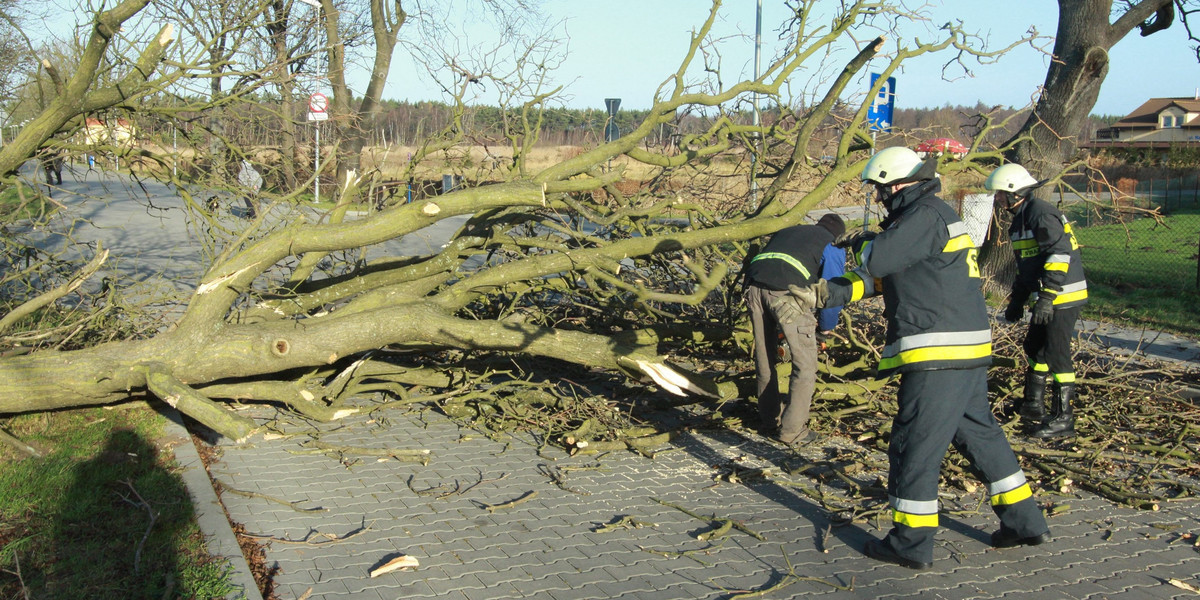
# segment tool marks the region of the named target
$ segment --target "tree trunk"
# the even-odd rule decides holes
[[[293,192],[298,186],[296,174],[297,139],[294,112],[295,101],[294,94],[295,83],[291,73],[288,43],[289,16],[287,11],[288,5],[280,0],[273,0],[270,6],[270,14],[274,17],[266,25],[274,56],[274,74],[280,93],[280,113],[279,120],[281,124],[280,135],[281,173],[284,191]]]
[[[1043,179],[1057,174],[1076,152],[1079,135],[1093,108],[1109,68],[1109,50],[1135,27],[1142,27],[1143,36],[1160,30],[1146,21],[1156,15],[1166,22],[1158,22],[1157,27],[1169,26],[1170,19],[1159,12],[1170,8],[1172,0],[1144,0],[1133,4],[1111,24],[1112,0],[1059,0],[1059,17],[1052,59],[1040,94],[1032,112],[1019,131],[1006,144],[1013,144],[1005,158],[1024,167],[1036,178]],[[989,238],[979,252],[988,292],[1007,294],[1015,274],[1015,263],[1010,248],[1005,244],[1009,215],[997,206],[995,210],[1001,235]]]
[[[1045,177],[1055,173],[1076,151],[1078,135],[1091,112],[1109,68],[1108,49],[1120,38],[1112,39],[1112,28],[1109,23],[1112,1],[1080,0],[1060,0],[1059,5],[1059,18],[1052,60],[1045,79],[1044,86],[1032,113],[1014,138],[1021,140],[1007,153],[1008,160],[1023,165],[1036,177]]]
[[[633,361],[661,363],[650,348],[631,343],[616,343],[608,336],[519,324],[457,319],[426,302],[394,304],[377,309],[307,320],[301,328],[294,321],[181,328],[146,341],[116,342],[71,352],[41,352],[0,360],[0,414],[50,410],[72,406],[102,404],[117,401],[146,388],[148,371],[168,374],[180,383],[194,388],[217,380],[270,376],[303,367],[334,363],[347,356],[390,345],[412,343],[469,350],[516,351],[592,367],[622,371]]]

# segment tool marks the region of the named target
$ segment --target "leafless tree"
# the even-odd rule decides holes
[[[492,370],[484,361],[431,362],[435,356],[502,356],[509,353],[555,360],[649,381],[672,393],[729,398],[733,384],[668,361],[662,345],[674,339],[729,338],[735,283],[728,264],[739,260],[743,242],[797,223],[859,174],[871,148],[864,124],[869,102],[843,103],[871,58],[884,61],[884,78],[913,56],[954,48],[970,52],[966,36],[954,25],[939,30],[938,39],[922,43],[894,41],[884,35],[909,14],[881,2],[847,2],[832,16],[809,11],[824,3],[799,3],[783,34],[788,45],[755,80],[723,81],[711,70],[710,36],[721,2],[696,29],[676,72],[665,77],[646,120],[617,140],[592,146],[543,169],[526,162],[540,114],[551,100],[554,86],[543,83],[534,51],[509,74],[511,170],[501,183],[458,190],[409,204],[397,203],[354,222],[341,222],[351,201],[361,197],[364,179],[347,168],[335,210],[317,223],[302,217],[273,229],[248,230],[216,257],[194,289],[183,315],[164,332],[65,352],[42,351],[0,358],[0,414],[117,402],[141,394],[157,397],[235,440],[247,437],[255,425],[213,400],[277,401],[315,418],[330,419],[364,409],[351,399],[366,389],[404,396],[413,385],[442,387],[485,379]],[[751,151],[751,140],[764,134],[774,141],[771,169],[763,174],[759,209],[749,213],[745,187],[717,213],[699,194],[717,187],[693,186],[691,174],[727,155]],[[781,98],[798,70],[827,58],[838,59],[800,118],[756,128],[740,119],[735,107],[750,94]],[[338,7],[324,0],[334,95],[333,117],[356,129],[378,104],[382,79],[372,79],[365,94],[352,96],[344,79]],[[443,247],[418,255],[320,265],[332,253],[357,251],[453,218],[466,219]],[[407,15],[399,3],[371,2],[375,50],[373,72],[382,78]],[[707,115],[708,128],[664,149],[643,143],[688,110]],[[809,156],[811,141],[835,116],[841,119],[830,165]],[[71,117],[23,131],[25,156]],[[458,119],[436,134],[434,146],[448,148],[470,140]],[[118,21],[104,12],[97,18],[97,45]],[[627,181],[627,171],[636,165],[654,171],[647,184]],[[137,84],[153,90],[156,62],[146,63]],[[145,49],[146,61],[162,56],[168,37]],[[0,166],[15,167],[19,154],[0,151]],[[353,156],[358,143],[345,133],[343,151]],[[295,265],[282,279],[275,275],[284,265]],[[803,196],[796,202],[784,201],[798,188]],[[137,0],[125,0],[128,11],[141,7]]]

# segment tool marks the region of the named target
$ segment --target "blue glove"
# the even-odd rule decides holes
[[[1038,299],[1034,307],[1031,319],[1031,324],[1041,325],[1045,325],[1049,324],[1053,316],[1053,303],[1054,297],[1046,294],[1040,294]]]

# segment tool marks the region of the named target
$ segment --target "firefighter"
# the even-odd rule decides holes
[[[1087,303],[1087,285],[1076,239],[1069,223],[1061,212],[1047,202],[1033,197],[1034,191],[1042,185],[1019,164],[1007,164],[996,169],[988,178],[984,186],[995,193],[995,202],[1013,214],[1009,233],[1018,268],[1005,314],[1006,321],[1015,322],[1022,320],[1026,302],[1036,293],[1029,328],[1023,345],[1029,364],[1026,374],[1024,392],[1018,411],[1021,416],[1037,423],[1029,435],[1043,439],[1071,436],[1075,434],[1072,401],[1075,394],[1075,380],[1070,343],[1083,305]],[[1049,377],[1054,379],[1050,412],[1047,418],[1044,398]]]
[[[760,429],[760,433],[794,447],[811,442],[817,436],[808,426],[811,401],[815,388],[818,360],[819,336],[827,335],[836,326],[839,307],[824,308],[818,320],[811,310],[792,313],[789,318],[779,318],[773,305],[788,294],[789,284],[809,285],[830,271],[844,273],[845,254],[841,249],[832,249],[831,243],[846,231],[844,222],[837,214],[831,213],[821,216],[816,225],[796,225],[776,232],[763,249],[749,260],[745,268],[746,285],[745,298],[753,328]],[[789,345],[792,364],[787,402],[783,402],[775,369],[780,333]]]
[[[877,152],[867,163],[861,178],[876,187],[877,199],[888,211],[876,237],[860,236],[847,240],[859,266],[844,276],[805,287],[788,288],[797,308],[841,304],[882,293],[887,324],[886,341],[878,368],[880,378],[899,373],[898,405],[888,449],[888,493],[894,526],[883,539],[869,541],[863,550],[868,557],[918,570],[931,569],[938,521],[938,487],[940,466],[950,443],[965,456],[985,481],[992,508],[1002,524],[991,536],[991,544],[998,548],[1040,544],[1050,540],[1049,529],[1006,438],[992,414],[987,397],[987,368],[991,362],[991,335],[976,262],[977,250],[958,215],[936,195],[942,186],[936,175],[936,158],[923,162],[911,149],[896,147]]]

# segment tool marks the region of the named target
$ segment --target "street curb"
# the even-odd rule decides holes
[[[180,467],[180,474],[191,497],[198,526],[204,535],[210,554],[228,559],[231,567],[230,581],[235,590],[226,596],[227,600],[263,600],[259,590],[209,478],[189,433],[183,425],[180,413],[172,408],[163,411],[168,420],[164,433],[171,437],[178,437],[184,441],[173,448],[176,461]]]

